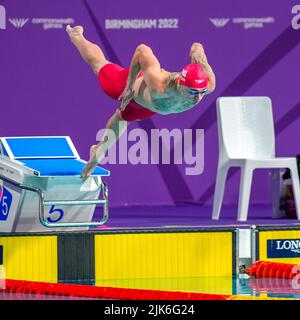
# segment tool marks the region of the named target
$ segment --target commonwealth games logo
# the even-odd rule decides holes
[[[223,28],[230,20],[229,18],[211,18],[209,19],[216,27],[220,28]]]

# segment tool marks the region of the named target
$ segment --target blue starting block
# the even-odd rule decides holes
[[[36,232],[53,230],[58,231],[67,230],[86,230],[90,227],[103,225],[108,219],[108,188],[102,177],[110,176],[110,172],[100,167],[96,167],[93,173],[90,177],[82,179],[80,175],[86,162],[81,160],[70,137],[62,136],[60,137],[6,137],[0,138],[0,232]],[[103,218],[97,222],[91,222],[97,205],[103,206]],[[99,199],[100,192],[104,193],[103,198]]]

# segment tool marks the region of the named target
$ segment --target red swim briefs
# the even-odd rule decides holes
[[[113,99],[117,100],[124,90],[126,85],[129,72],[129,68],[124,68],[116,64],[108,63],[101,68],[98,74],[99,83],[104,92]],[[120,112],[122,119],[128,121],[143,120],[149,118],[155,114],[155,113],[146,108],[142,107],[133,100],[131,100],[124,110]],[[140,72],[139,77],[142,75]]]

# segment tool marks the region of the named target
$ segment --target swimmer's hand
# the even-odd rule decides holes
[[[97,152],[97,147],[96,145],[92,145],[90,149],[90,158],[89,160],[83,168],[82,175],[81,173],[81,178],[85,178],[90,176],[96,167],[98,163],[97,159],[96,150]]]
[[[127,86],[126,86],[122,94],[120,95],[118,99],[120,101],[121,99],[121,104],[119,108],[121,111],[125,110],[126,107],[133,98],[134,96],[134,91],[131,87]]]
[[[86,178],[90,176],[93,172],[97,165],[97,162],[91,162],[89,161],[83,168],[82,175],[81,173],[81,178]]]

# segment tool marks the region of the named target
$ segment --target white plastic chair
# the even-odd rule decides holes
[[[279,194],[278,190],[279,180],[279,168],[290,168],[297,215],[297,219],[300,220],[300,189],[296,158],[275,158],[275,140],[271,98],[265,97],[219,97],[217,101],[218,134],[219,140],[219,157],[213,207],[212,219],[217,220],[219,219],[224,192],[227,174],[230,167],[240,167],[241,171],[240,190],[238,208],[238,221],[247,221],[253,170],[257,168],[270,168],[272,177],[273,211],[276,205],[276,200],[279,204]]]

